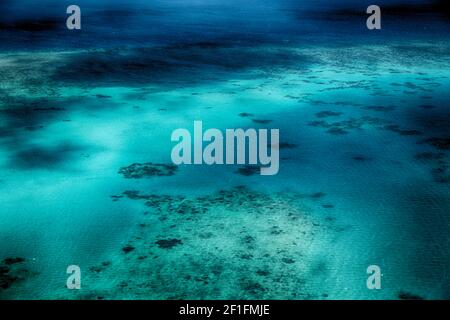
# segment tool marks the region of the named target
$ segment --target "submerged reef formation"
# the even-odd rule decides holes
[[[391,105],[389,106],[369,106],[365,107],[365,109],[378,112],[389,112],[393,111],[396,107]]]
[[[126,179],[139,179],[147,177],[160,176],[170,176],[174,175],[178,168],[176,165],[170,164],[164,164],[142,163],[144,164],[139,163],[135,163],[128,166],[120,168],[118,173],[123,175]]]
[[[449,161],[446,154],[442,152],[425,152],[421,153],[417,153],[415,157],[418,161],[432,165],[431,173],[435,181],[441,183],[446,183],[450,182],[450,168]]]
[[[272,122],[272,120],[266,119],[252,119],[253,122],[259,124],[268,124]]]
[[[432,137],[420,142],[423,144],[424,143],[434,148],[435,152],[420,152],[415,155],[415,159],[426,164],[432,165],[431,174],[434,180],[439,183],[450,183],[450,162],[449,158],[450,142],[450,138],[444,138]]]
[[[398,293],[398,298],[401,300],[423,300],[425,299],[421,296],[407,292],[402,291]]]
[[[424,141],[424,142],[433,146],[438,149],[443,150],[450,150],[450,138],[446,138],[434,137],[433,138],[429,138]]]
[[[368,116],[364,116],[359,118],[354,118],[352,117],[345,120],[340,121],[330,122],[323,120],[318,120],[309,122],[308,124],[313,127],[318,127],[322,128],[327,129],[327,133],[335,135],[343,135],[355,130],[359,130],[372,127],[374,128],[391,131],[399,134],[403,136],[421,135],[422,132],[415,130],[411,130],[403,129],[398,125],[394,124],[390,121],[383,119],[375,117]],[[318,118],[324,118],[329,116],[324,116],[322,115]],[[338,116],[337,113],[332,116]]]
[[[280,142],[278,146],[280,150],[283,149],[294,149],[298,147],[298,145],[296,144],[285,142]]]
[[[107,263],[92,267],[85,277],[84,283],[89,286],[90,298],[101,298],[210,299],[250,299],[275,298],[303,299],[323,297],[327,293],[309,291],[308,282],[320,281],[327,268],[324,258],[312,255],[309,248],[318,236],[323,242],[328,234],[330,239],[345,230],[337,225],[335,219],[315,219],[301,202],[305,195],[286,193],[273,195],[252,191],[245,187],[239,186],[202,196],[147,194],[132,190],[123,193],[120,201],[140,201],[146,209],[126,246]],[[311,270],[319,258],[323,266],[321,273]],[[315,197],[323,197],[324,193],[316,193]]]
[[[250,176],[254,175],[259,174],[261,169],[260,166],[254,165],[248,165],[238,168],[237,172],[235,173],[245,176]]]
[[[162,239],[164,240],[159,240],[155,242],[158,246],[160,248],[170,249],[178,245],[179,245],[183,244],[181,240],[177,239]]]
[[[0,297],[2,297],[2,291],[7,290],[17,282],[23,280],[28,272],[29,271],[23,268],[23,264],[25,263],[25,259],[20,257],[10,257],[6,258],[0,262]]]
[[[338,116],[342,115],[342,112],[325,111],[322,111],[317,113],[314,115],[318,118],[324,118]]]

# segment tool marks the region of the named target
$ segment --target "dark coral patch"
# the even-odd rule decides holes
[[[290,258],[282,258],[282,262],[286,264],[294,264],[296,261],[294,259]]]
[[[413,130],[403,129],[399,126],[387,120],[375,117],[365,116],[358,118],[350,118],[346,120],[334,122],[328,122],[325,120],[320,120],[312,121],[307,124],[310,126],[317,127],[327,129],[326,133],[327,132],[334,135],[342,135],[347,133],[351,131],[357,130],[364,129],[368,127],[375,127],[373,128],[388,130],[399,134],[405,136],[419,135],[423,133],[417,130]]]
[[[237,172],[235,173],[237,173],[244,176],[251,176],[257,174],[259,174],[261,169],[260,168],[259,166],[253,165],[246,165],[246,166],[239,168]]]
[[[264,276],[265,277],[270,275],[270,272],[265,270],[259,270],[255,273],[260,276]]]
[[[12,23],[4,23],[0,22],[0,30],[14,31],[33,32],[40,32],[53,31],[61,28],[60,21],[55,19],[47,19],[39,20],[22,20]]]
[[[155,242],[158,246],[160,248],[166,249],[170,249],[178,245],[182,245],[184,243],[179,239],[162,239],[164,240],[159,240]]]
[[[395,108],[395,106],[369,106],[365,108],[365,109],[378,112],[390,112],[394,110]]]
[[[421,105],[419,106],[420,108],[428,110],[436,108],[436,106],[427,104],[423,104],[425,105]]]
[[[322,192],[316,192],[318,193],[313,193],[311,196],[311,198],[316,199],[322,198],[326,196],[326,194]]]
[[[95,96],[100,99],[105,99],[110,98],[112,97],[108,95],[98,94],[96,95]]]
[[[297,148],[298,145],[296,144],[289,143],[285,142],[281,142],[280,144],[279,142],[279,149],[292,149]]]
[[[9,267],[0,265],[0,288],[6,290],[4,289],[8,289],[17,279],[17,277],[10,274],[10,269]]]
[[[272,120],[262,119],[253,119],[251,120],[255,123],[262,124],[268,124],[272,122]]]
[[[388,125],[384,126],[385,129],[390,131],[398,133],[401,135],[406,136],[420,135],[423,133],[417,130],[408,130],[402,129],[397,125],[389,124],[391,125]]]
[[[348,133],[349,132],[341,128],[335,128],[333,127],[326,131],[329,133],[335,135],[343,135]]]
[[[355,155],[351,158],[356,161],[361,161],[361,162],[370,160],[370,158],[366,156],[362,155]]]
[[[439,161],[437,167],[434,168],[431,172],[434,180],[439,183],[446,183],[450,182],[450,169],[449,165],[445,162],[443,161]]]
[[[170,176],[174,175],[178,168],[176,165],[168,164],[139,163],[135,163],[129,166],[121,168],[118,173],[123,175],[126,179],[139,179],[147,177],[160,176]]]
[[[326,111],[322,111],[317,113],[314,115],[318,118],[321,118],[334,117],[342,115],[342,113],[340,112]]]
[[[446,183],[450,182],[450,167],[445,153],[441,152],[424,152],[415,154],[415,159],[419,161],[431,164],[433,167],[431,171],[431,174],[434,180],[439,183]]]
[[[443,150],[450,150],[450,138],[444,138],[435,137],[431,138],[424,140],[424,142],[433,146],[438,149]]]
[[[402,291],[398,294],[398,298],[402,300],[424,300],[424,298],[418,295]]]
[[[16,258],[9,257],[11,258],[7,258],[3,260],[3,263],[7,265],[11,265],[25,262],[25,259],[20,257],[14,257]]]
[[[11,287],[14,283],[23,279],[22,274],[29,271],[22,269],[17,269],[25,262],[25,258],[15,257],[10,257],[4,259],[0,264],[0,289],[5,290]]]
[[[113,263],[109,262],[111,261],[104,261],[99,265],[90,267],[89,270],[95,273],[99,273],[102,272]],[[127,251],[129,252],[133,251],[131,250],[132,251]],[[128,249],[129,248],[125,249],[128,250]]]
[[[443,153],[425,152],[421,152],[423,153],[418,153],[415,155],[415,159],[420,160],[425,160],[423,161],[430,160],[438,160],[443,159],[445,155]]]
[[[266,290],[262,285],[256,282],[252,281],[241,281],[242,285],[241,285],[243,290],[253,295],[257,295]]]
[[[122,250],[125,254],[129,253],[135,250],[135,247],[131,246],[132,245],[128,245],[124,247],[123,246]]]

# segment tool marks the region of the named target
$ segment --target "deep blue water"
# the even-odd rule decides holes
[[[46,48],[57,50],[72,48],[85,48],[173,44],[209,41],[228,43],[285,43],[291,41],[302,44],[315,43],[335,45],[339,43],[357,43],[362,42],[381,43],[389,39],[410,38],[445,37],[448,27],[449,13],[443,9],[443,1],[377,1],[378,5],[383,6],[383,32],[368,34],[365,24],[366,15],[365,10],[372,2],[351,0],[335,2],[331,1],[297,1],[285,0],[270,2],[260,0],[242,1],[187,1],[98,1],[94,4],[90,1],[77,1],[82,10],[82,31],[68,32],[65,26],[66,10],[71,1],[44,0],[39,2],[31,1],[3,1],[1,7],[2,15],[0,19],[0,46],[5,49],[18,49],[35,50]]]

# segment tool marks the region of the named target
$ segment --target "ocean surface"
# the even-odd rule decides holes
[[[67,1],[3,0],[0,4],[0,299],[450,299],[450,14],[443,1],[377,1],[382,9],[382,30],[370,31],[366,28],[366,1],[201,1],[80,1],[83,29],[68,31],[65,25]],[[193,130],[194,120],[202,120],[204,128],[280,129],[280,172],[274,176],[261,176],[254,167],[242,165],[171,165],[171,133],[178,128]],[[383,274],[381,290],[369,290],[366,285],[369,265],[379,265]],[[68,265],[81,267],[81,290],[69,290],[66,286]]]

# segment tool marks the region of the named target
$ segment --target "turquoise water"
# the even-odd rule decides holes
[[[409,296],[433,299],[450,298],[448,282],[450,209],[449,124],[450,44],[445,34],[427,36],[426,32],[406,37],[375,37],[363,42],[361,33],[355,39],[324,36],[312,44],[292,36],[274,42],[272,37],[252,42],[223,40],[222,30],[189,41],[173,38],[174,45],[153,40],[138,45],[132,40],[129,46],[106,40],[95,48],[52,47],[58,36],[32,48],[33,54],[13,42],[0,55],[0,262],[0,298],[7,299],[396,299]],[[202,120],[204,128],[276,128],[281,131],[280,172],[274,177],[239,171],[239,166],[181,166],[170,170],[171,132],[178,128],[193,129],[194,120]],[[78,264],[82,271],[82,290],[66,289],[66,267]],[[383,274],[381,290],[367,290],[367,266],[380,265]],[[206,15],[200,21],[183,20],[195,35],[202,21],[207,25],[212,13],[198,9]],[[159,177],[137,170],[136,162],[163,171]],[[260,18],[254,18],[251,34],[258,34]],[[270,12],[275,9],[262,6],[255,11]]]

